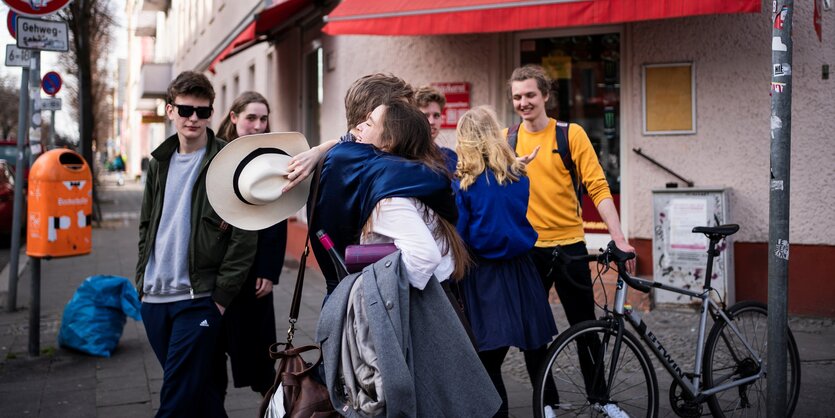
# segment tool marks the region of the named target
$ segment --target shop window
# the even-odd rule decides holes
[[[585,129],[596,151],[609,183],[611,192],[617,194],[620,190],[620,34],[605,34],[564,37],[525,39],[520,40],[520,64],[541,64],[553,80],[547,112],[550,117],[580,125]]]
[[[620,178],[621,174],[620,151],[620,34],[606,34],[520,39],[519,48],[520,65],[535,64],[542,65],[552,80],[549,102],[546,105],[548,115],[558,120],[575,123],[583,127],[590,139],[605,173],[616,207],[620,207]],[[607,233],[606,229],[590,198],[586,195],[583,199],[583,215],[585,231],[589,233]]]

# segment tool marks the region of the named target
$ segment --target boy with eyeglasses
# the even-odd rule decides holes
[[[255,252],[257,237],[255,233],[237,229],[221,220],[207,200],[205,177],[209,162],[225,144],[208,127],[215,92],[208,79],[200,73],[187,71],[180,74],[169,86],[167,94],[166,115],[176,128],[176,132],[151,153],[139,223],[139,256],[135,279],[142,303],[141,313],[149,341],[164,370],[164,374],[157,417],[226,417],[223,402],[224,389],[213,372],[212,362],[219,333],[221,316],[244,282]]]

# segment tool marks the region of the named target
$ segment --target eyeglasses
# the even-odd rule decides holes
[[[178,113],[180,117],[188,118],[196,112],[198,118],[202,119],[206,119],[210,118],[213,110],[212,106],[196,106],[173,104],[171,105],[177,107]]]

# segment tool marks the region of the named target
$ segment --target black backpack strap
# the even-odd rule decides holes
[[[512,150],[516,153],[516,147],[517,143],[518,133],[521,123],[513,126],[508,129],[507,135],[507,139],[508,143]]]
[[[577,214],[580,215],[580,210],[582,203],[582,184],[577,172],[577,168],[575,163],[573,160],[568,140],[569,123],[557,121],[556,132],[556,136],[557,150],[565,167],[568,171],[570,175],[577,200]]]

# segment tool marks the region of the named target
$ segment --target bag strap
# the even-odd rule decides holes
[[[557,121],[556,132],[556,141],[557,149],[564,166],[568,170],[577,201],[576,211],[579,217],[582,203],[582,183],[577,171],[576,165],[572,157],[568,141],[569,123]],[[521,123],[512,126],[508,129],[507,138],[508,143],[515,154],[518,138],[518,133]]]
[[[509,128],[507,135],[507,140],[512,150],[516,153],[516,149],[518,136],[518,133],[521,123],[519,123]]]
[[[298,319],[304,279],[304,275],[306,270],[306,262],[310,249],[310,239],[309,234],[306,234],[305,246],[301,257],[289,316],[289,320],[290,326],[287,332],[287,344],[289,347],[294,337],[295,325]],[[319,159],[313,180],[313,186],[311,194],[311,198],[312,205],[308,219],[308,225],[311,225],[314,218],[319,189],[319,182],[324,160],[324,157]]]
[[[569,123],[557,121],[556,136],[557,150],[565,167],[568,171],[571,178],[573,187],[577,201],[577,215],[580,216],[580,211],[582,203],[582,184],[578,174],[576,165],[572,157],[571,150],[569,146],[568,137]]]

